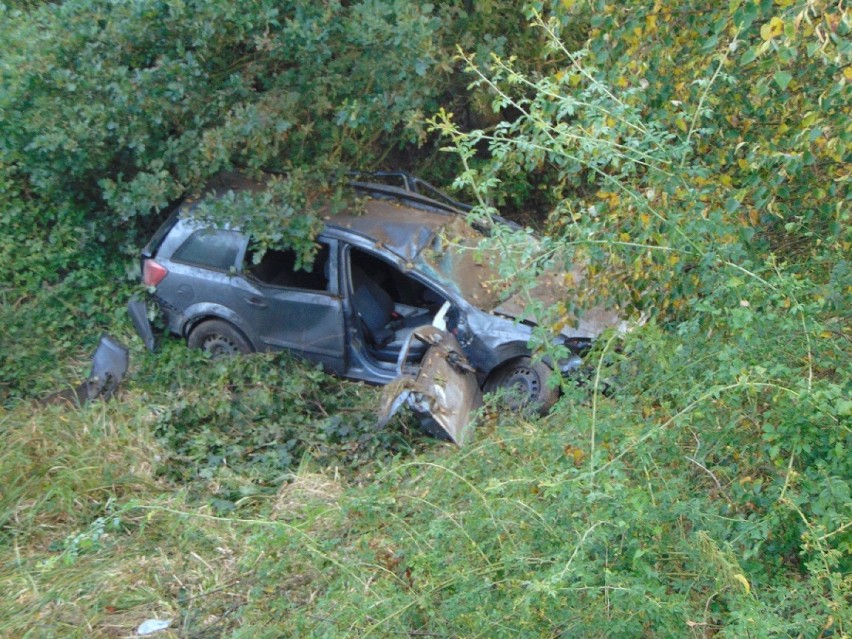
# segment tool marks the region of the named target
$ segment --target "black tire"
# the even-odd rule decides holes
[[[515,410],[533,410],[541,414],[546,414],[559,398],[559,387],[551,387],[550,380],[553,375],[553,370],[541,361],[534,362],[530,357],[520,357],[502,364],[488,377],[483,388],[487,392],[503,391],[509,407]]]
[[[191,330],[187,340],[188,348],[200,348],[207,353],[214,359],[254,352],[251,344],[241,331],[226,321],[213,319],[201,322]]]

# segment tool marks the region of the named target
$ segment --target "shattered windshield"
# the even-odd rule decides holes
[[[422,251],[418,257],[419,264],[435,274],[437,280],[458,291],[463,297],[483,310],[491,310],[497,306],[511,288],[511,279],[500,273],[500,267],[503,256],[498,246],[472,227],[460,216],[436,232],[429,246]]]

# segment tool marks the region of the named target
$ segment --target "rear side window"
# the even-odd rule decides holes
[[[316,253],[313,262],[309,264],[302,264],[300,269],[296,269],[297,257],[293,250],[267,250],[257,264],[253,264],[255,248],[250,244],[246,257],[247,270],[251,276],[262,283],[277,287],[292,288],[323,292],[327,291],[329,283],[328,277],[329,245],[322,243]]]
[[[175,251],[172,260],[213,269],[226,271],[235,266],[241,245],[241,236],[236,232],[212,229],[203,229],[195,232]]]

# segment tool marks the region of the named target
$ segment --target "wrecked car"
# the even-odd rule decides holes
[[[558,398],[558,386],[548,382],[555,369],[567,374],[579,366],[580,356],[611,318],[586,321],[556,337],[570,355],[560,362],[535,359],[530,349],[533,328],[523,316],[524,304],[513,298],[504,299],[495,282],[500,280],[495,267],[475,252],[483,234],[469,225],[457,207],[404,188],[359,182],[352,185],[367,196],[360,213],[329,215],[318,238],[314,263],[298,268],[294,251],[270,249],[257,259],[254,240],[237,230],[212,226],[193,215],[197,203],[184,203],[165,221],[142,252],[142,277],[170,332],[186,339],[189,347],[202,349],[214,356],[287,349],[337,375],[377,384],[398,383],[401,395],[389,398],[387,415],[398,405],[403,394],[414,408],[430,413],[455,440],[478,402],[479,392],[509,389],[520,402],[545,412]],[[130,308],[137,329],[151,348],[154,340],[142,307]]]

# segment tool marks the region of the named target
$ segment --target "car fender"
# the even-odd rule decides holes
[[[477,363],[477,367],[479,370],[478,378],[482,384],[495,370],[508,361],[515,359],[519,357],[531,356],[531,352],[526,342],[517,341],[502,344],[492,349],[486,349],[482,357],[471,356]]]
[[[503,345],[497,348],[488,360],[489,364],[482,378],[485,379],[498,368],[509,361],[522,357],[536,357],[536,353],[530,349],[526,343],[520,342],[514,342],[512,343]],[[555,371],[558,369],[565,373],[566,369],[562,367],[562,363],[560,360],[560,366],[555,365],[553,358],[548,355],[542,355],[539,360]],[[564,361],[569,362],[572,371],[576,366],[576,362],[581,362],[580,357],[574,356]]]
[[[491,315],[475,309],[469,309],[463,314],[459,330],[460,341],[470,360],[477,369],[477,377],[481,384],[499,366],[509,360],[531,354],[528,344],[533,332],[530,327],[499,316]]]
[[[229,308],[219,304],[204,302],[191,305],[183,312],[180,334],[186,338],[194,327],[200,322],[207,319],[220,319],[228,322],[238,328],[246,337],[251,343],[256,350],[256,341],[249,325],[243,321],[241,317]]]

